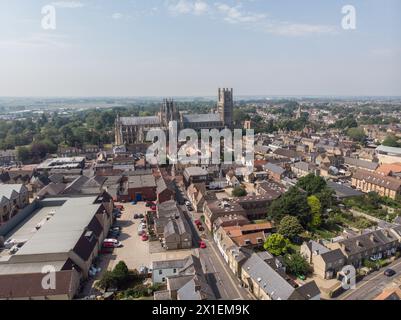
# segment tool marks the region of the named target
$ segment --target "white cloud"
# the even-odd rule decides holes
[[[178,14],[190,14],[201,15],[207,13],[209,10],[209,6],[206,1],[198,0],[173,0],[175,1],[169,0],[167,3],[168,10],[173,14],[177,15]]]
[[[209,6],[206,2],[200,1],[196,1],[194,5],[194,12],[196,15],[200,15],[208,12],[209,8]]]
[[[123,14],[118,12],[114,13],[113,12],[112,17],[113,19],[118,20],[122,18],[123,16]]]
[[[74,9],[77,8],[81,8],[85,6],[85,4],[79,1],[55,1],[57,2],[53,2],[52,5],[57,7],[64,8]]]
[[[246,12],[241,12],[240,10],[241,6],[230,7],[230,5],[217,3],[215,4],[219,12],[223,14],[224,18],[224,20],[230,23],[252,23],[260,21],[266,18],[265,14],[252,13]]]
[[[233,24],[242,25],[247,28],[260,32],[268,33],[280,36],[291,36],[295,37],[311,35],[332,34],[337,34],[337,27],[325,25],[290,22],[270,19],[266,13],[245,11],[241,2],[237,2],[237,5],[233,6],[222,2],[216,2],[211,6],[204,0],[166,0],[168,10],[174,15],[183,15],[187,14],[202,15],[206,15],[212,18],[219,18],[228,23]]]

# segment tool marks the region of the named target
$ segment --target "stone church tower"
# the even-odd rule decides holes
[[[161,124],[165,127],[168,127],[169,122],[172,121],[179,121],[179,112],[173,99],[164,99],[160,109],[160,120]]]
[[[234,127],[233,126],[233,112],[234,108],[233,95],[233,89],[223,88],[219,88],[218,91],[218,111],[220,115],[222,121],[225,127],[230,128]]]

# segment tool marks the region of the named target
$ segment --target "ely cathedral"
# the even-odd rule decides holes
[[[160,111],[156,116],[136,117],[117,117],[115,125],[115,141],[116,145],[127,145],[141,143],[145,142],[147,131],[157,128],[168,131],[169,121],[177,121],[179,129],[191,128],[196,130],[203,129],[217,129],[232,128],[233,124],[233,110],[234,106],[233,99],[233,89],[219,88],[218,93],[218,99],[217,108],[214,112],[207,114],[189,114],[181,113],[173,100],[165,99],[160,107]]]

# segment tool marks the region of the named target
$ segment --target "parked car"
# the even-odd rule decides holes
[[[394,276],[396,273],[396,271],[390,268],[389,268],[385,270],[384,273],[385,276],[390,277]]]
[[[197,227],[199,231],[204,231],[204,227],[202,225],[198,225]]]
[[[122,243],[115,239],[109,238],[108,238],[103,241],[103,245],[106,245],[106,247],[110,245],[110,244],[114,246],[115,248],[122,247]]]
[[[137,203],[137,201],[131,201],[131,202],[132,205],[136,205]]]
[[[152,206],[149,208],[153,211],[156,211],[157,210],[156,206]]]
[[[134,219],[138,219],[140,216],[138,214],[134,214]]]
[[[142,233],[141,240],[143,241],[147,241],[149,238],[147,234],[145,232],[143,235]]]
[[[193,222],[198,226],[203,224],[202,223],[199,219],[198,219]]]
[[[186,207],[187,206],[191,206],[191,202],[187,200],[185,202]]]
[[[143,214],[139,214],[139,218],[142,219],[144,218],[144,215]]]
[[[199,244],[199,245],[201,249],[205,249],[207,247],[205,242],[204,241],[200,241]]]
[[[143,227],[140,225],[138,228],[138,235],[140,236],[145,232]]]

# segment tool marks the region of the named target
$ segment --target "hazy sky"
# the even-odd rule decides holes
[[[218,87],[233,87],[237,95],[401,95],[401,1],[397,0],[149,0],[80,0],[74,1],[0,0],[0,96],[166,96],[215,95]],[[356,8],[356,30],[344,30],[341,25],[343,15],[340,9],[348,3]],[[56,8],[56,30],[43,30],[41,24],[43,6],[50,4]]]

